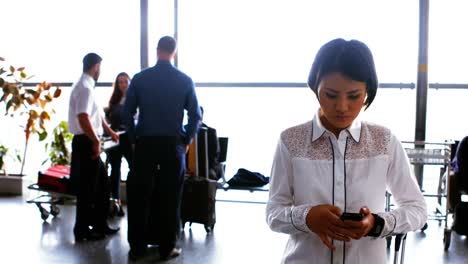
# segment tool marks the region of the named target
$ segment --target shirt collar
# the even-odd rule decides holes
[[[171,61],[166,60],[158,59],[156,65],[172,65],[171,62]]]
[[[328,131],[323,125],[320,120],[319,115],[319,110],[318,109],[312,121],[312,141],[314,141],[321,137],[326,131]],[[346,130],[351,137],[357,142],[359,142],[360,138],[362,122],[357,118],[353,121],[353,122]]]
[[[91,86],[92,87],[94,88],[95,86],[95,81],[93,77],[87,73],[83,73],[83,76],[82,74],[83,81],[88,82]]]

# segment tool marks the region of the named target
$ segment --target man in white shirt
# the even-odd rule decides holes
[[[99,139],[103,132],[103,128],[107,131],[114,141],[118,141],[118,136],[107,124],[100,109],[95,101],[94,88],[100,74],[101,57],[94,53],[89,53],[83,59],[83,73],[80,78],[74,85],[70,98],[68,119],[69,129],[74,136],[72,143],[72,153],[71,170],[72,188],[77,197],[76,212],[76,220],[74,228],[75,241],[103,239],[106,235],[117,233],[119,229],[110,228],[107,223],[107,216],[109,205],[109,188],[107,172],[103,163],[100,158],[101,147],[101,143]]]

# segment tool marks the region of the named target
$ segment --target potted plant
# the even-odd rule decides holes
[[[21,168],[18,177],[11,178],[13,174],[4,172],[0,179],[0,193],[17,194],[22,194],[22,179],[28,145],[31,134],[37,134],[39,141],[45,140],[47,136],[46,122],[50,120],[51,114],[55,112],[53,108],[49,105],[54,99],[59,97],[61,93],[61,89],[46,82],[40,83],[32,87],[25,87],[24,82],[32,77],[27,75],[24,67],[17,68],[13,66],[7,67],[3,65],[5,61],[4,58],[0,57],[0,103],[5,104],[5,115],[17,119],[25,119],[20,121],[24,122],[24,132],[25,138],[23,155],[17,157],[21,162]],[[10,185],[13,180],[17,182],[14,189]]]
[[[73,134],[68,131],[68,124],[66,121],[62,121],[53,129],[53,138],[50,143],[46,143],[45,148],[46,152],[48,152],[49,157],[42,163],[45,164],[49,159],[51,165],[70,165],[71,161],[71,155],[70,146],[73,138]]]
[[[8,150],[8,148],[6,146],[2,145],[0,145],[0,172],[1,172],[5,173],[4,166],[4,158],[6,157]]]

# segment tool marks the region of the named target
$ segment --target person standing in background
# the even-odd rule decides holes
[[[123,115],[130,141],[135,147],[134,173],[127,178],[127,203],[129,256],[130,260],[137,260],[145,255],[149,239],[155,239],[147,237],[149,224],[156,225],[158,245],[161,259],[167,259],[179,256],[182,250],[176,246],[177,239],[180,228],[180,206],[185,168],[185,156],[191,141],[197,131],[200,124],[201,116],[194,84],[191,78],[173,66],[171,62],[176,52],[176,40],[168,35],[159,40],[157,48],[157,62],[155,66],[143,70],[132,78],[127,94],[123,110]],[[158,224],[149,223],[150,210],[157,210]],[[185,130],[183,122],[185,109],[188,114],[188,124]],[[136,126],[132,120],[138,108],[139,115]]]
[[[208,175],[210,179],[217,181],[224,176],[224,172],[222,166],[219,161],[220,150],[219,141],[217,134],[217,130],[214,128],[209,126],[203,121],[204,111],[203,107],[200,107],[202,116],[202,124],[199,126],[207,129],[208,161],[208,168],[209,170]]]
[[[457,192],[463,191],[468,192],[468,136],[465,136],[458,144],[454,157],[452,161],[452,169],[455,177],[455,181],[452,185],[454,190],[453,190],[456,200],[453,204],[453,208],[460,202],[460,198]]]
[[[110,124],[110,127],[115,131],[122,132],[119,137],[119,145],[116,147],[109,150],[107,154],[111,168],[110,178],[111,196],[117,202],[119,209],[116,216],[124,216],[125,214],[121,204],[120,195],[121,173],[121,168],[122,156],[127,160],[129,170],[127,177],[132,173],[133,168],[133,151],[127,134],[125,131],[126,128],[122,119],[121,112],[126,95],[130,80],[129,74],[122,72],[117,75],[114,84],[114,88],[108,106],[105,110],[106,118]]]
[[[114,141],[118,141],[119,137],[109,126],[103,117],[101,108],[96,104],[94,91],[96,82],[100,76],[101,57],[95,53],[88,53],[83,59],[83,72],[80,78],[73,86],[70,97],[68,117],[69,129],[74,136],[72,142],[71,170],[70,175],[71,181],[76,184],[75,191],[77,200],[76,205],[76,218],[74,230],[75,241],[92,240],[102,239],[107,235],[112,235],[119,231],[119,228],[115,229],[109,227],[107,221],[109,206],[109,188],[107,172],[103,163],[100,158],[101,148],[100,136],[103,134],[103,127]]]

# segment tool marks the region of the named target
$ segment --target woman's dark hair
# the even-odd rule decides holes
[[[113,92],[109,101],[109,107],[119,104],[123,96],[121,89],[120,90],[118,79],[123,76],[124,76],[130,79],[129,75],[125,72],[122,72],[117,75],[117,76],[114,83],[114,87]]]
[[[366,44],[357,40],[351,40],[347,41],[343,39],[339,38],[331,41],[325,44],[319,49],[311,68],[308,79],[308,85],[318,97],[318,87],[323,77],[332,73],[339,73],[355,81],[365,82],[366,84],[367,97],[364,103],[365,109],[369,107],[374,99],[378,88],[378,81],[374,62],[372,54]]]

